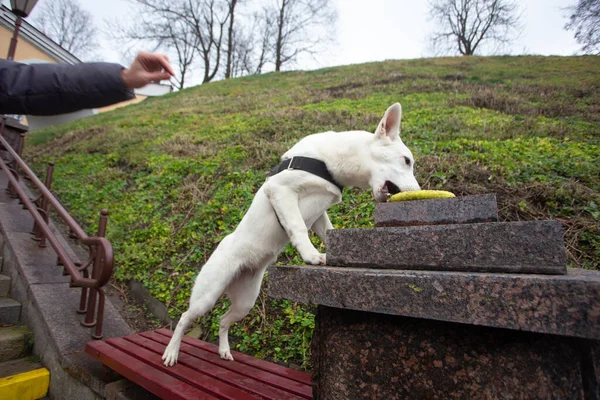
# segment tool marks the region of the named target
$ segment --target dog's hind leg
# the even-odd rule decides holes
[[[225,292],[230,296],[231,306],[229,310],[221,317],[219,331],[219,353],[221,358],[227,360],[233,360],[230,350],[228,339],[228,332],[232,323],[237,322],[244,318],[250,311],[254,305],[259,294],[261,285],[265,270],[265,268],[259,269],[246,269],[242,271],[230,285]]]
[[[191,303],[189,309],[182,314],[171,339],[162,357],[165,366],[173,366],[177,361],[181,341],[185,332],[194,320],[203,315],[211,309],[220,295],[220,294],[213,293],[212,295],[206,296]]]
[[[183,336],[186,331],[194,320],[209,311],[217,300],[215,299],[206,299],[197,304],[191,305],[189,309],[182,314],[171,339],[163,354],[162,358],[165,366],[172,366],[177,362],[180,345]]]
[[[162,357],[166,366],[174,365],[177,361],[181,341],[184,334],[194,320],[203,315],[211,309],[229,284],[235,275],[237,265],[222,265],[224,261],[218,258],[209,261],[202,269],[196,280],[192,293],[188,310],[182,314],[171,339]]]
[[[326,234],[327,230],[333,229],[333,225],[332,225],[326,212],[324,212],[314,223],[310,229],[315,232],[324,244],[326,244]]]

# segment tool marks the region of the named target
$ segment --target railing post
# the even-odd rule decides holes
[[[80,299],[80,305],[78,311],[77,309],[77,313],[81,314],[85,314],[87,311],[87,307],[86,303],[87,303],[88,288],[86,287],[82,287]],[[87,268],[82,271],[82,274],[84,278],[88,278],[89,277],[89,273],[87,269]]]
[[[103,325],[103,319],[105,300],[105,294],[104,290],[101,286],[97,291],[99,296],[98,302],[97,321],[95,332],[92,336],[92,338],[97,339],[102,339],[103,335],[102,331]],[[98,233],[97,236],[100,237],[105,237],[107,224],[108,210],[102,208],[99,223]],[[102,256],[102,252],[97,252],[97,256],[99,259],[102,258],[97,271],[96,269],[96,265],[94,265],[94,269],[92,273],[93,280],[99,278],[103,268],[106,261]]]
[[[109,213],[107,209],[102,209],[101,212],[101,216],[100,216],[98,232],[97,236],[100,237],[105,237],[106,231],[107,222],[107,218]]]
[[[96,325],[95,313],[96,309],[96,302],[97,288],[89,288],[87,295],[88,296],[87,300],[86,315],[84,320],[81,324],[86,327],[91,327]],[[99,259],[100,257],[96,248],[92,249],[94,262],[93,265],[92,276],[93,280],[96,272],[99,268]],[[83,298],[83,291],[82,296]]]
[[[6,123],[6,116],[3,115],[2,117],[2,121],[0,125],[0,136],[4,136],[5,127]],[[4,146],[2,145],[0,145],[0,149],[3,150],[4,148]]]
[[[89,327],[96,325],[96,332],[91,336],[95,339],[99,339],[102,338],[102,322],[104,310],[105,295],[102,288],[89,288],[88,300],[85,320],[81,324],[87,327]],[[92,274],[92,279],[97,280],[100,276],[105,261],[102,257],[102,253],[95,247],[93,250],[93,258],[94,260]],[[104,209],[102,209],[100,217],[97,237],[104,237],[106,230],[108,211]],[[96,298],[98,295],[99,301],[97,313],[97,318],[93,318],[96,311]]]
[[[46,196],[42,195],[37,199],[41,200],[41,205],[37,207],[47,225],[49,222],[49,202]],[[35,221],[32,233],[34,234],[34,240],[39,240],[40,242],[39,247],[46,247],[46,238],[43,233],[43,232]],[[54,165],[54,162],[49,162],[47,168],[46,178],[44,184],[47,189],[51,190],[52,181]]]
[[[2,115],[2,120],[0,126],[0,137],[4,137],[5,131],[6,120],[6,116]],[[0,150],[6,150],[5,145],[0,143]],[[7,185],[7,191],[8,189],[9,185],[8,187]],[[10,186],[10,181],[9,184]]]
[[[13,156],[13,160],[7,164],[8,170],[12,173],[18,183],[20,178],[18,172],[19,165],[18,167],[17,159]],[[21,133],[17,140],[17,145],[15,151],[20,158],[24,146],[25,134]],[[16,191],[10,181],[7,188],[8,195],[12,198],[17,198],[19,197]],[[19,203],[23,204],[22,202]]]
[[[20,158],[22,157],[23,148],[24,148],[25,137],[25,133],[21,133],[19,136],[19,139],[17,147],[17,153]],[[17,169],[18,167],[17,163],[17,159],[15,158],[13,162],[15,166],[14,168]]]
[[[105,300],[105,294],[104,290],[101,286],[98,290],[99,300],[98,305],[97,318],[97,322],[94,334],[92,334],[92,338],[97,340],[102,339],[103,335],[102,328],[103,330],[103,319]]]

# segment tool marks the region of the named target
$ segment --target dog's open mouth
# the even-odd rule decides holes
[[[392,182],[388,180],[384,184],[381,191],[382,195],[380,199],[380,201],[384,202],[387,201],[387,197],[399,193],[400,191],[399,187]]]

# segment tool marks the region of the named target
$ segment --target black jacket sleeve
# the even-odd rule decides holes
[[[126,88],[121,77],[122,66],[110,63],[84,63],[75,65],[59,64],[36,64],[28,65],[7,60],[0,59],[0,114],[56,115],[89,108],[97,108],[128,100],[135,97],[133,91]]]

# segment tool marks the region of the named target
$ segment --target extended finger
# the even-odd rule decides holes
[[[149,83],[150,82],[155,81],[168,80],[170,79],[172,75],[167,72],[150,72],[145,76]]]
[[[164,70],[172,76],[176,75],[175,74],[171,67],[171,66],[168,60],[168,57],[164,55],[156,55],[156,59]]]

